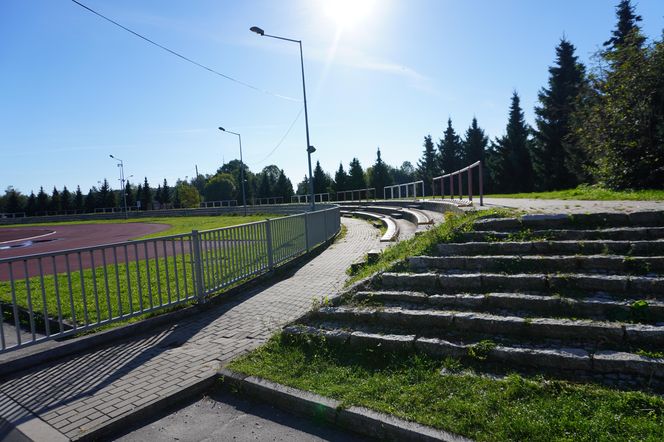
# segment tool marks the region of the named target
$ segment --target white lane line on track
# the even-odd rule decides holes
[[[0,246],[2,244],[14,243],[12,242],[28,241],[40,238],[51,235],[57,233],[57,231],[52,231],[50,232],[45,234],[33,236],[32,237],[22,238],[6,241],[0,242]]]

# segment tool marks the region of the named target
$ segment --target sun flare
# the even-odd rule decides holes
[[[335,22],[340,27],[350,27],[368,18],[374,12],[375,0],[323,0],[323,7],[326,15]]]

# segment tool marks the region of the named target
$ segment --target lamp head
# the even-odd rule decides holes
[[[264,30],[258,27],[254,26],[250,28],[250,32],[251,31],[258,34],[262,36],[264,35]]]
[[[219,131],[220,130],[225,132],[225,129],[223,127],[219,127]]]
[[[112,154],[108,155],[111,156],[109,157],[114,159],[115,158]]]
[[[317,149],[313,146],[309,146],[307,149],[307,152],[310,154],[314,153],[316,150]]]

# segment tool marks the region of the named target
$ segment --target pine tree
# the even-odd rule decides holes
[[[14,189],[13,187],[9,187],[6,192],[6,207],[4,210],[9,213],[18,213],[22,210],[20,197],[19,192]]]
[[[365,181],[364,172],[362,166],[357,158],[353,158],[349,165],[348,184],[347,183],[348,190],[354,190],[365,189],[367,186]]]
[[[325,172],[320,165],[319,161],[317,161],[313,174],[314,189],[314,193],[329,193],[331,189],[330,190],[332,180],[328,173]]]
[[[65,185],[62,192],[60,196],[61,200],[61,209],[66,212],[72,209],[72,197],[71,193],[67,188]]]
[[[40,187],[40,190],[37,196],[37,214],[44,215],[48,211],[49,199],[43,188],[44,187]]]
[[[503,193],[522,192],[529,192],[533,190],[534,180],[531,156],[532,142],[529,137],[530,130],[525,121],[524,115],[520,105],[520,99],[516,91],[512,95],[506,134],[495,141],[492,148],[493,152],[491,164],[491,174],[496,186],[495,191]]]
[[[50,211],[56,212],[56,213],[61,210],[61,199],[60,192],[56,189],[58,188],[54,187],[52,193],[49,204],[49,207]]]
[[[452,125],[451,118],[448,118],[447,127],[444,133],[443,139],[439,140],[438,147],[440,155],[440,168],[436,173],[434,176],[440,175],[437,172],[450,173],[460,169],[464,166],[463,161],[463,147],[460,138],[456,133]]]
[[[267,174],[261,172],[260,177],[260,183],[257,192],[257,198],[266,198],[271,196],[271,191],[269,178]]]
[[[293,189],[292,183],[286,176],[282,168],[281,169],[274,188],[274,196],[283,198],[283,202],[290,202],[290,197],[294,194]]]
[[[34,216],[36,212],[37,208],[37,200],[33,190],[31,192],[28,198],[26,206],[26,212],[27,216]]]
[[[463,154],[462,156],[464,165],[469,165],[478,161],[485,162],[485,155],[489,141],[483,129],[478,126],[477,118],[473,117],[472,123],[466,131],[462,144],[463,148]]]
[[[334,188],[336,192],[345,191],[343,190],[348,190],[347,188],[348,176],[343,167],[343,163],[340,163],[339,168],[335,173],[334,182]]]
[[[171,191],[166,179],[163,180],[162,191],[162,195],[161,193],[162,199],[162,204],[166,205],[170,203],[172,198]]]
[[[147,178],[145,176],[141,196],[141,206],[142,210],[149,210],[152,202],[152,193]]]
[[[607,47],[609,52],[617,50],[625,45],[628,38],[631,34],[635,34],[630,44],[636,45],[637,47],[641,47],[645,41],[645,37],[641,33],[637,23],[642,21],[642,17],[635,14],[635,9],[630,0],[621,0],[616,9],[616,13],[618,20],[616,28],[612,33],[612,37],[603,44]]]
[[[376,159],[375,164],[374,162],[370,183],[370,187],[375,188],[375,194],[377,198],[382,198],[384,195],[384,187],[392,184],[392,182],[387,165],[382,161],[381,155],[380,148],[377,149]]]
[[[87,213],[91,213],[94,212],[96,207],[97,207],[96,188],[93,186],[85,197],[84,204],[84,209]]]
[[[581,163],[585,163],[584,152],[572,132],[571,121],[579,94],[584,82],[585,68],[578,61],[574,53],[575,47],[563,37],[556,49],[556,64],[549,68],[549,76],[548,88],[542,88],[538,95],[539,105],[535,107],[537,131],[535,133],[533,164],[537,177],[537,190],[545,190],[563,189],[577,186],[583,176]]]
[[[162,188],[159,184],[155,192],[154,200],[158,202],[160,206],[160,209],[163,203],[162,194]]]
[[[139,206],[139,204],[142,204],[143,192],[142,188],[143,190],[142,184],[138,183],[135,195],[136,205]]]
[[[433,178],[439,174],[439,163],[433,141],[431,135],[425,136],[423,145],[424,149],[421,159],[418,161],[417,174],[418,178],[426,183],[425,186],[425,191],[428,195],[431,190],[429,186]]]
[[[77,189],[74,196],[74,209],[77,211],[81,211],[85,210],[84,197],[80,188],[80,186],[77,186]]]

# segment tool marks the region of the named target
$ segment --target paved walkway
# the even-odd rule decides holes
[[[333,294],[342,288],[347,267],[370,249],[380,247],[377,230],[366,222],[350,218],[342,218],[348,229],[346,237],[297,270],[293,275],[276,283],[268,283],[236,297],[201,314],[191,317],[144,335],[49,364],[23,373],[0,385],[0,416],[8,420],[29,420],[36,415],[42,420],[31,421],[39,425],[46,424],[67,438],[75,439],[125,416],[180,392],[213,375],[223,363],[262,344],[279,327],[303,314],[311,308],[313,298]]]

